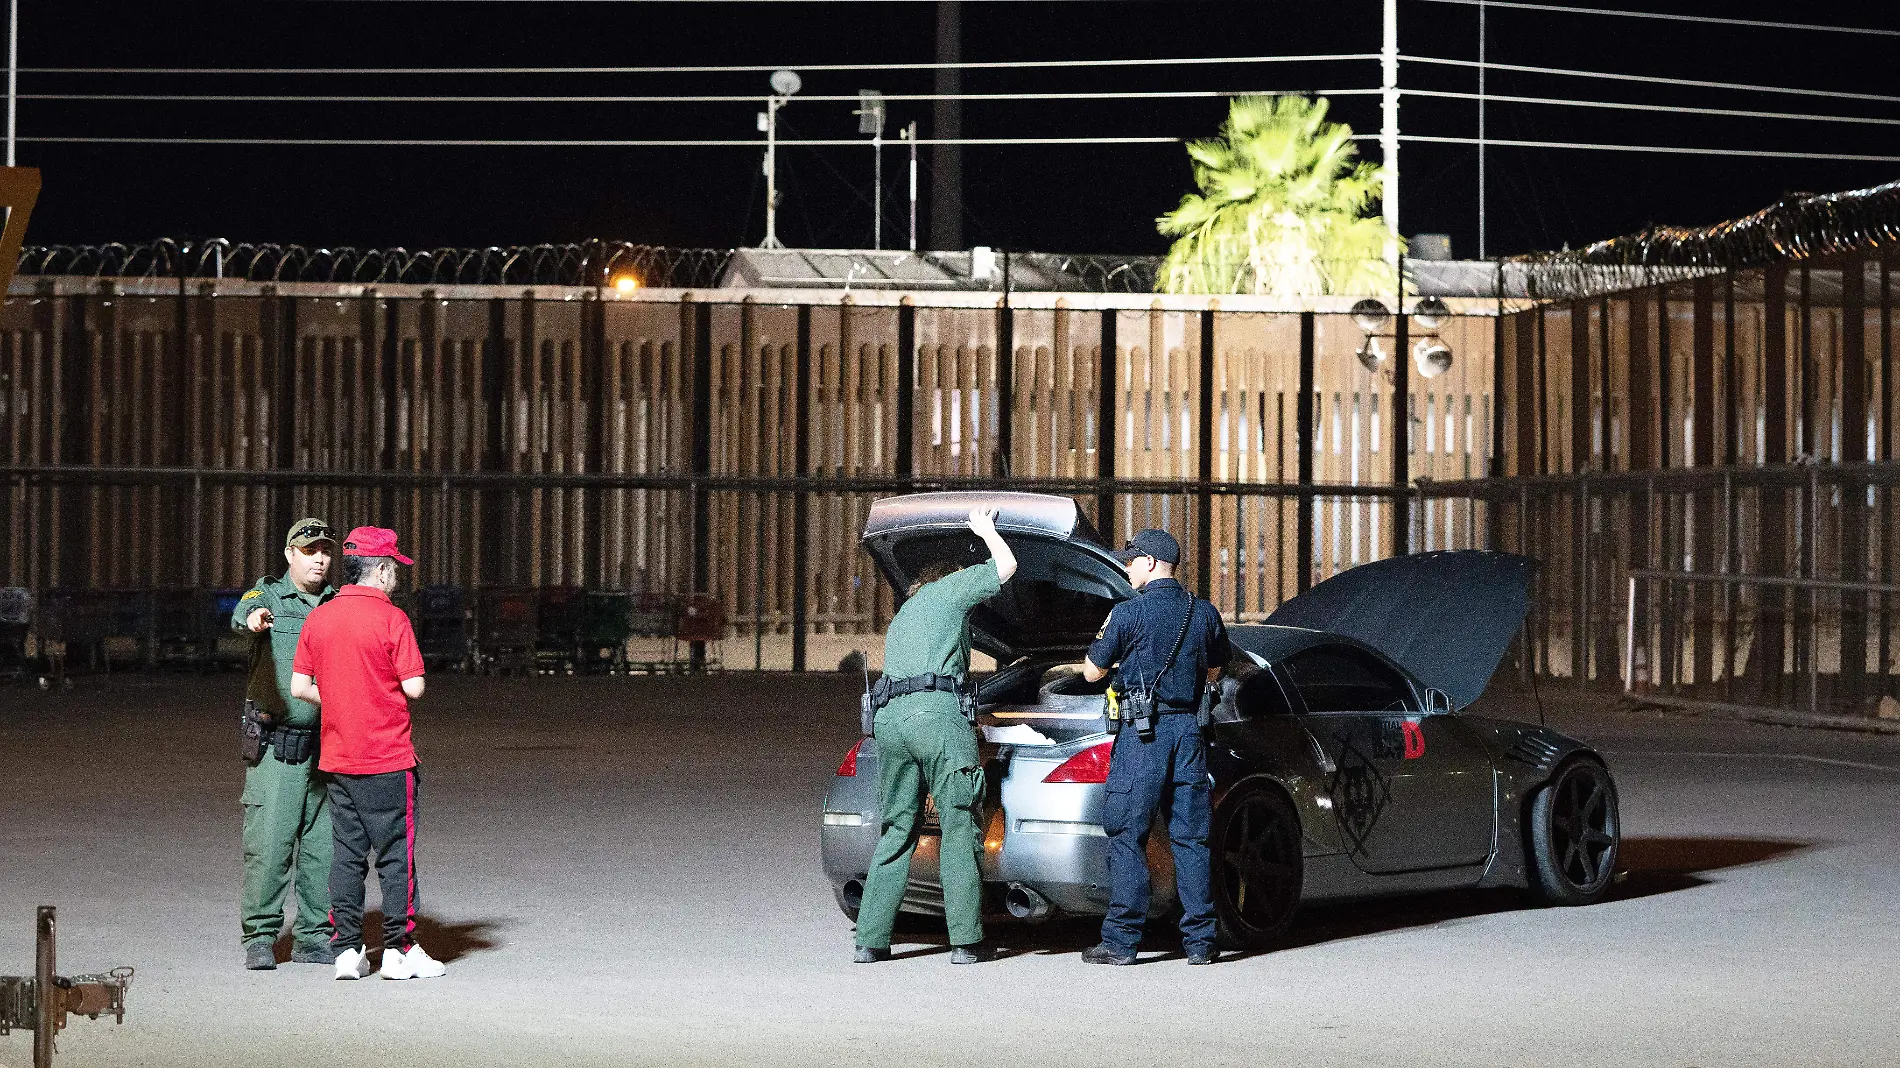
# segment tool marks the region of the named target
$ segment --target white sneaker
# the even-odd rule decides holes
[[[371,971],[365,951],[362,947],[346,949],[335,958],[335,980],[356,980],[364,977]]]
[[[419,944],[415,944],[405,953],[394,950],[385,950],[380,973],[382,979],[397,980],[440,977],[446,974],[446,965],[430,957]]]

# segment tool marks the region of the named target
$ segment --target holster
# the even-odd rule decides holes
[[[240,742],[240,757],[247,766],[255,766],[262,760],[265,729],[260,712],[254,700],[247,698],[243,703],[240,720],[241,735]]]
[[[1122,723],[1133,725],[1141,741],[1152,741],[1156,734],[1156,722],[1159,712],[1158,703],[1153,692],[1145,690],[1133,690],[1124,695],[1121,703]]]

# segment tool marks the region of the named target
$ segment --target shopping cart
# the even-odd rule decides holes
[[[41,689],[72,688],[71,672],[74,666],[97,671],[109,670],[103,651],[104,642],[112,626],[112,599],[110,593],[103,591],[56,589],[47,592],[40,602],[35,619],[36,632],[46,663],[46,671],[38,678]]]
[[[466,592],[460,586],[434,585],[421,588],[414,596],[413,619],[418,643],[425,663],[431,666],[446,666],[458,670],[465,670],[472,657]]]
[[[627,673],[664,674],[673,672],[678,665],[674,655],[676,644],[674,636],[678,611],[677,600],[664,594],[645,592],[630,596],[630,610],[628,616],[628,651],[624,667]]]
[[[211,668],[224,667],[246,667],[250,663],[254,641],[253,636],[247,631],[235,631],[230,626],[230,619],[245,590],[237,589],[204,591],[200,596],[199,608],[202,631],[206,636],[204,665]]]
[[[694,593],[681,598],[674,633],[673,661],[683,664],[685,670],[694,670],[689,660],[681,660],[681,644],[704,643],[706,655],[703,664],[703,670],[715,671],[723,669],[723,642],[726,631],[726,616],[724,603],[712,595],[704,593]]]
[[[479,591],[477,621],[477,649],[478,669],[485,673],[527,672],[532,666],[538,629],[537,608],[537,590],[530,588],[490,588]]]
[[[586,592],[583,603],[580,645],[581,660],[587,673],[620,674],[626,670],[628,641],[631,635],[631,618],[635,603],[634,596],[626,592],[590,590]]]
[[[557,586],[541,589],[539,598],[534,659],[537,672],[545,675],[574,674],[580,658],[581,641],[585,612],[585,592],[581,587]]]
[[[14,682],[23,677],[27,672],[26,638],[33,621],[34,599],[30,590],[18,587],[0,588],[0,677]]]
[[[229,619],[211,620],[204,606],[205,596],[202,591],[191,589],[167,589],[154,592],[152,659],[159,667],[181,667],[201,670],[210,667],[218,632],[229,629]]]

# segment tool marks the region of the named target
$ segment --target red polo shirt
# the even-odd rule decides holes
[[[312,611],[305,622],[296,649],[292,671],[314,678],[320,695],[321,737],[319,767],[322,771],[349,774],[373,774],[405,770],[418,764],[411,740],[411,719],[400,682],[424,675],[424,663],[408,617],[381,591],[365,585],[347,585],[331,600]]]

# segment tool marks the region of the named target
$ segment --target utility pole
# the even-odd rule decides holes
[[[882,134],[885,118],[885,102],[879,90],[859,90],[860,107],[855,113],[860,117],[859,132],[872,134],[874,154],[874,250],[881,250],[882,206],[883,183],[882,178]]]
[[[1387,243],[1386,260],[1396,274],[1399,268],[1399,150],[1398,33],[1397,0],[1383,0],[1383,39],[1381,53],[1382,91],[1382,127],[1380,139],[1383,162],[1382,202],[1383,219],[1393,236]]]
[[[917,133],[917,123],[913,119],[899,135],[909,143],[909,227],[908,248],[910,252],[916,253],[918,245],[917,215],[919,184]]]
[[[11,167],[16,166],[16,119],[18,52],[18,0],[10,0],[9,11],[7,99],[6,166]]]
[[[1477,82],[1478,108],[1477,137],[1478,225],[1477,256],[1481,260],[1487,257],[1487,247],[1486,114],[1486,66],[1487,4],[1481,0],[1477,5],[1479,24]]]
[[[940,65],[935,72],[935,95],[933,120],[932,201],[930,243],[937,250],[960,249],[964,246],[962,224],[961,146],[952,142],[961,138],[959,94],[961,90],[960,67],[960,4],[954,0],[940,0],[936,5],[936,60]]]

